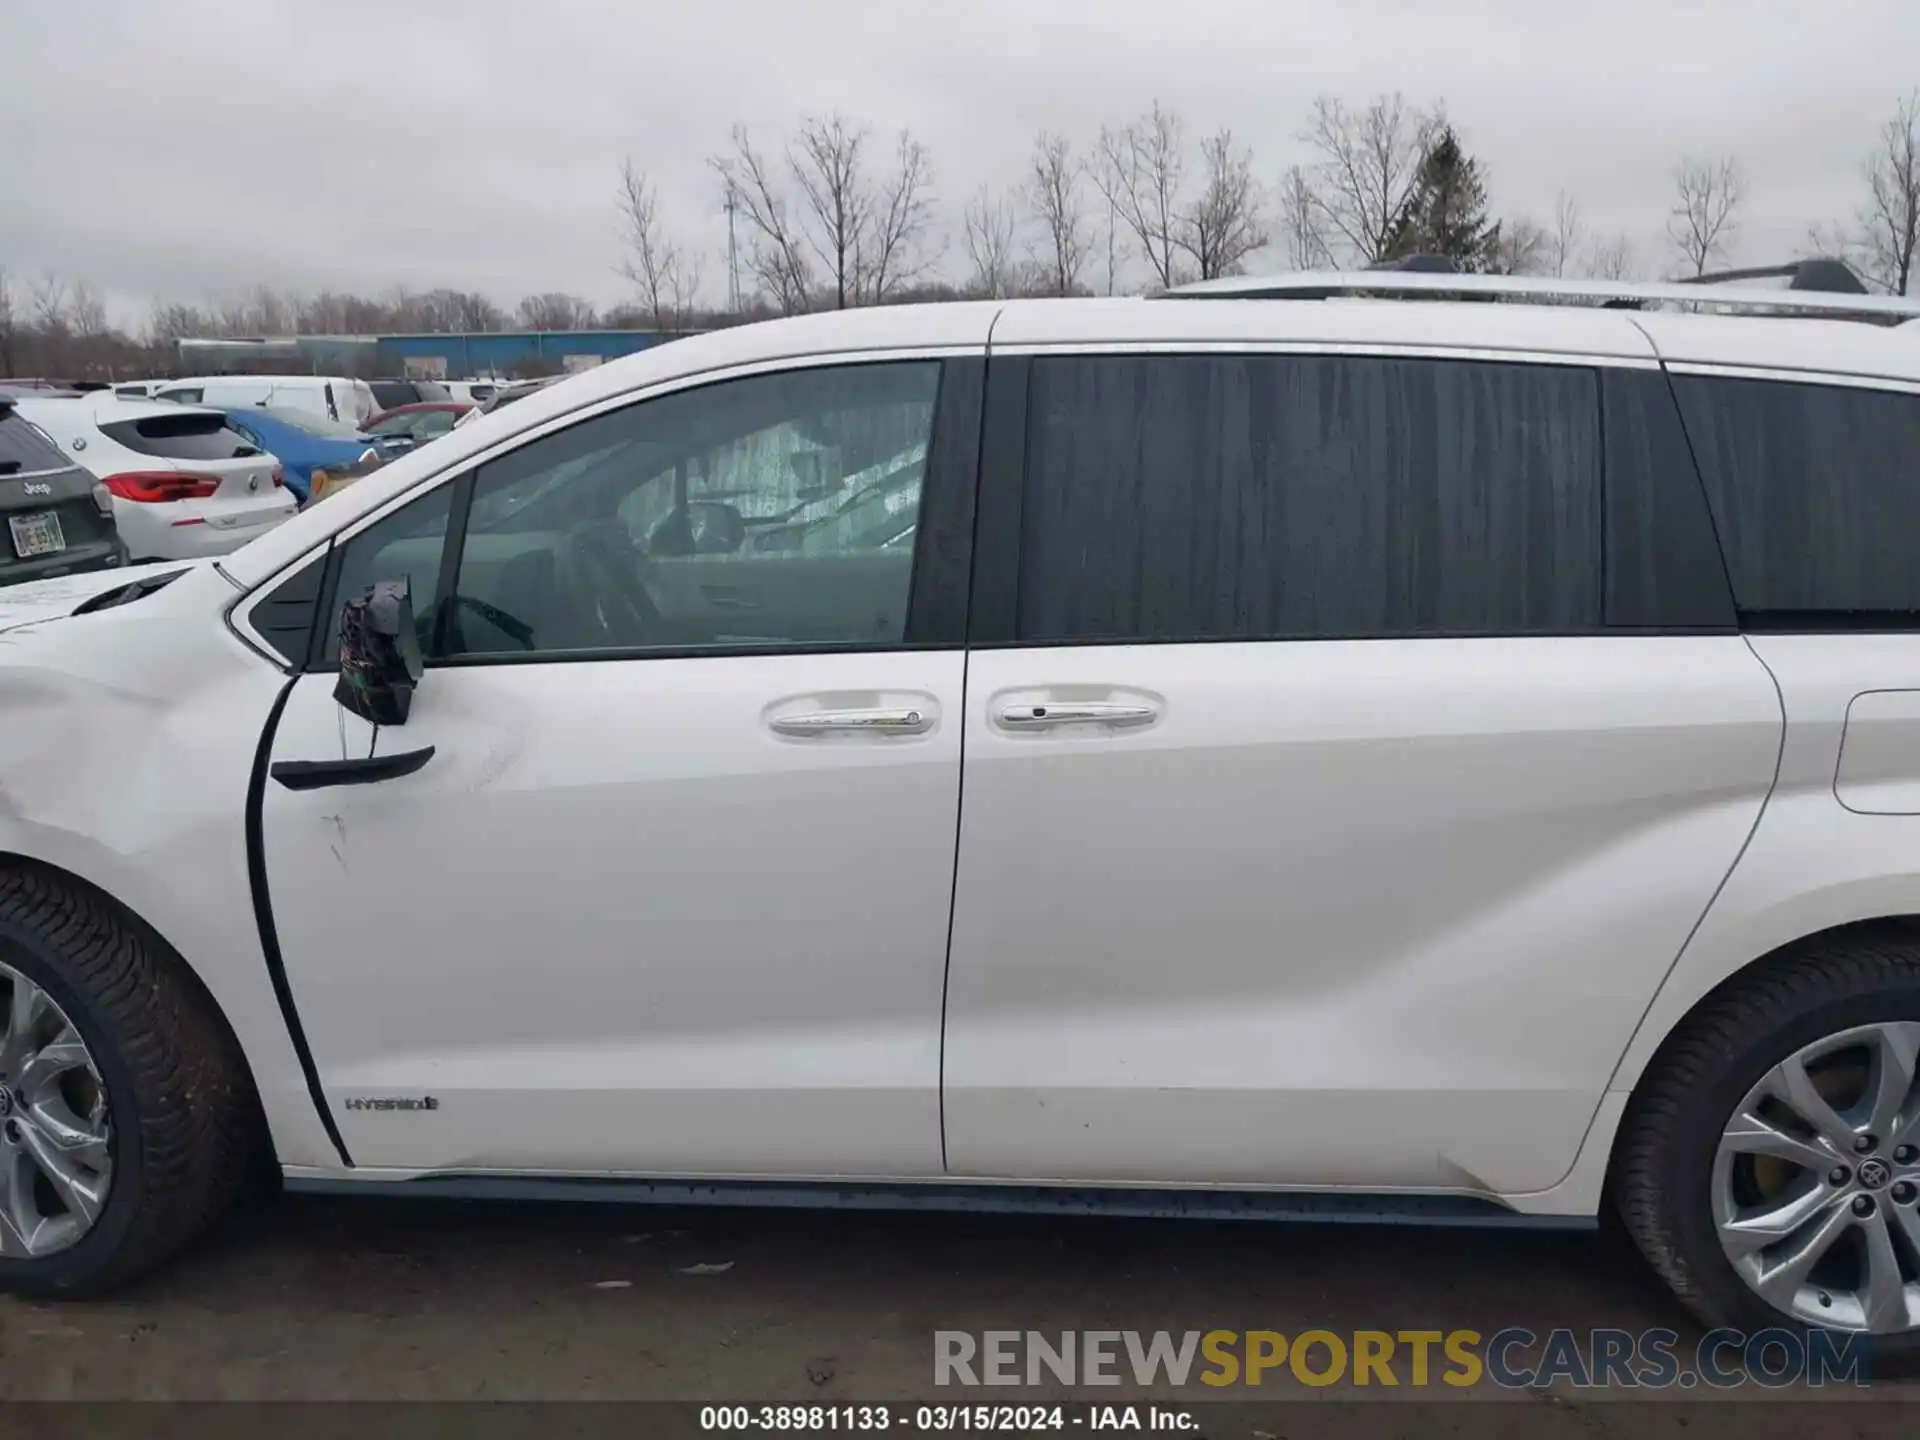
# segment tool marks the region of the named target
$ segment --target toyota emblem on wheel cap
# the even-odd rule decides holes
[[[1891,1180],[1891,1169],[1882,1159],[1870,1158],[1860,1164],[1857,1171],[1858,1179],[1863,1186],[1870,1189],[1881,1189]]]

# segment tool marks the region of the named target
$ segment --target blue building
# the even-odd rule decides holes
[[[447,378],[508,374],[518,367],[532,367],[555,372],[588,366],[641,351],[674,337],[663,332],[644,330],[599,330],[595,331],[396,335],[376,337],[375,364],[378,375]]]

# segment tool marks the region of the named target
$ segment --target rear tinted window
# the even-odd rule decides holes
[[[1792,382],[1680,375],[1674,381],[1726,558],[1736,603],[1744,614],[1781,617],[1920,613],[1920,395]]]
[[[1437,360],[1328,356],[1120,356],[1041,359],[1033,364],[1019,590],[1019,636],[1025,640],[1310,638],[1580,632],[1601,622],[1600,411],[1596,374],[1581,368]]]
[[[228,426],[219,414],[160,415],[101,424],[101,431],[124,447],[142,454],[176,460],[214,460],[234,458],[259,453],[251,442]]]
[[[0,477],[29,473],[69,469],[69,462],[56,447],[14,410],[9,407],[0,407]]]

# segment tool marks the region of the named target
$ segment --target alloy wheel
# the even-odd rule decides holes
[[[48,993],[20,972],[0,962],[0,1259],[39,1259],[71,1248],[91,1230],[105,1206],[112,1180],[112,1135],[106,1088],[96,1064],[78,1030]]]
[[[1766,1073],[1735,1109],[1718,1142],[1711,1179],[1713,1217],[1724,1254],[1748,1288],[1775,1309],[1811,1326],[1892,1335],[1920,1326],[1920,1098],[1915,1095],[1916,1062],[1920,1057],[1920,1022],[1899,1021],[1848,1028],[1803,1047]]]

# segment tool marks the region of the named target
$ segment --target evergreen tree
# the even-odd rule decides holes
[[[1395,258],[1418,254],[1448,255],[1464,272],[1487,272],[1497,262],[1500,226],[1486,217],[1487,196],[1478,161],[1465,152],[1451,124],[1440,127],[1422,158],[1417,180],[1397,221],[1389,252]]]

